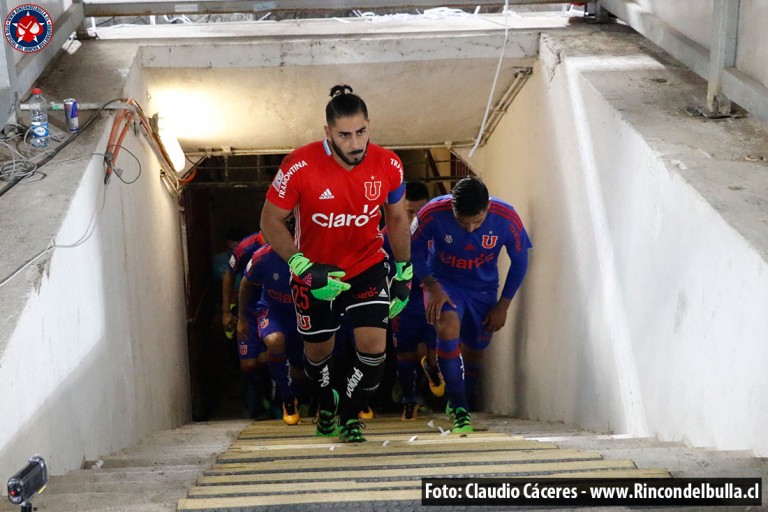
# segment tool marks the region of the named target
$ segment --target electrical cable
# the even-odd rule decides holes
[[[95,120],[104,109],[111,104],[117,101],[121,101],[121,98],[116,98],[105,103],[87,120],[79,130],[66,139],[60,144],[49,152],[46,157],[39,162],[37,162],[37,169],[46,164],[84,132]],[[0,190],[0,196],[4,195],[22,180],[23,178],[12,180]]]
[[[120,148],[124,150],[136,160],[139,170],[137,176],[133,179],[129,181],[125,181],[122,177],[122,170],[114,166],[114,160],[112,163],[112,171],[118,178],[122,182],[127,185],[135,183],[140,177],[142,173],[142,168],[141,163],[138,157],[132,152],[124,146],[113,144],[112,147],[116,147]],[[106,158],[109,155],[102,153],[94,153],[94,155],[100,155]]]
[[[471,158],[481,141],[491,107],[501,67],[505,53],[509,32],[509,0],[505,0],[505,5],[504,9],[505,17],[505,26],[504,41],[498,63],[488,100],[486,108],[478,135],[475,142],[468,155]]]

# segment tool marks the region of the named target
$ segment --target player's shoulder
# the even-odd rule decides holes
[[[420,218],[425,218],[433,216],[442,212],[448,211],[452,212],[451,194],[439,196],[434,198],[421,208],[418,214]]]
[[[370,142],[366,154],[366,158],[376,162],[377,164],[382,165],[396,169],[398,171],[402,171],[402,163],[398,155],[393,151],[378,145],[371,143]]]
[[[488,213],[500,222],[510,223],[517,231],[522,231],[523,225],[521,220],[518,214],[512,205],[497,198],[491,197]]]
[[[264,245],[254,252],[252,260],[259,260],[265,258],[274,252],[272,246],[269,244]]]
[[[264,244],[264,240],[263,236],[261,232],[256,232],[252,234],[247,236],[241,240],[235,248],[234,253],[238,256],[246,252],[253,250],[260,247]]]
[[[286,172],[289,172],[292,168],[301,169],[307,166],[309,162],[313,161],[324,154],[323,145],[323,141],[316,141],[295,149],[284,157],[280,167]]]

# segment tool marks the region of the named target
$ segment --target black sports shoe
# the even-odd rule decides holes
[[[365,428],[365,424],[361,422],[358,419],[354,418],[349,420],[339,428],[338,433],[340,440],[345,443],[361,443],[367,441],[360,430]]]
[[[290,400],[283,402],[282,407],[282,417],[284,421],[287,425],[297,425],[300,421],[300,415],[297,409],[297,400],[298,399],[294,398]]]
[[[430,390],[435,397],[442,397],[445,392],[445,381],[440,371],[435,372],[429,365],[425,355],[421,360],[421,367],[426,376]]]
[[[413,420],[417,419],[418,411],[420,407],[418,403],[405,403],[403,413],[401,419],[404,420]]]
[[[338,427],[338,415],[337,417],[339,398],[338,393],[334,390],[332,390],[334,399],[334,411],[319,410],[316,420],[316,437],[332,437],[337,435]]]

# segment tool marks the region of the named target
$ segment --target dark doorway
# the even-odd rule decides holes
[[[186,297],[193,420],[198,421],[217,419],[239,418],[243,416],[243,401],[236,341],[225,336],[221,321],[221,276],[214,266],[217,261],[221,265],[221,253],[229,252],[225,238],[239,232],[243,237],[259,230],[259,219],[267,188],[284,155],[209,156],[198,166],[194,179],[186,186],[181,196],[187,265]]]

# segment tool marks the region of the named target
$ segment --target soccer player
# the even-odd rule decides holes
[[[255,315],[241,316],[238,320],[238,333],[249,328],[244,324],[250,320],[258,328],[258,335],[266,346],[269,372],[276,385],[282,404],[283,421],[288,425],[297,425],[300,420],[295,385],[291,374],[297,375],[299,370],[303,370],[303,346],[297,330],[296,320],[290,286],[290,271],[288,265],[273,250],[271,245],[267,244],[254,253],[247,266],[240,288],[240,304],[245,306],[255,302]],[[261,289],[260,297],[255,294],[257,288]]]
[[[486,186],[479,178],[470,177],[459,180],[450,195],[437,197],[420,210],[412,229],[414,270],[426,289],[426,316],[429,323],[435,326],[437,333],[437,356],[449,399],[446,412],[453,423],[452,433],[473,432],[465,382],[465,369],[468,386],[479,376],[483,352],[490,342],[491,335],[505,325],[508,308],[527,271],[530,242],[521,220],[512,206],[496,198],[490,198]],[[512,262],[499,298],[497,294],[499,285],[498,256],[504,246]]]
[[[418,344],[425,344],[432,363],[430,368],[425,355],[421,360],[421,365],[427,374],[429,386],[435,396],[443,396],[445,386],[439,373],[435,356],[436,335],[433,327],[427,323],[421,283],[414,277],[409,301],[402,313],[393,319],[391,325],[397,361],[397,375],[402,392],[403,420],[416,420],[420,404],[420,397],[417,391],[417,369],[419,365]],[[418,181],[408,181],[406,186],[405,204],[410,223],[416,218],[417,212],[429,201],[429,193],[425,183]]]
[[[319,412],[316,435],[326,437],[338,435],[343,442],[365,442],[357,415],[380,385],[385,366],[386,332],[389,318],[397,315],[407,303],[412,275],[408,221],[403,199],[404,191],[401,162],[395,153],[369,142],[369,122],[367,106],[346,84],[331,88],[331,99],[326,107],[325,139],[296,149],[285,158],[268,192],[261,219],[262,230],[276,252],[287,261],[292,272],[292,289],[299,331],[304,341],[305,373],[318,388]],[[353,325],[357,354],[339,394],[332,386],[334,369],[332,353],[342,312]],[[395,275],[388,288],[386,255],[382,248],[383,240],[378,228],[382,205],[395,258]],[[295,241],[282,222],[293,210],[297,225]]]
[[[237,335],[238,353],[240,360],[240,371],[244,382],[246,406],[251,417],[256,417],[261,415],[265,408],[265,402],[268,398],[270,385],[269,373],[266,364],[266,348],[259,337],[257,330],[246,331]],[[244,238],[237,244],[230,257],[228,270],[224,275],[222,282],[222,323],[225,329],[235,329],[237,322],[239,305],[237,305],[238,293],[235,289],[235,284],[242,275],[253,254],[265,244],[261,232],[256,232]],[[240,311],[240,316],[247,315],[247,311]],[[242,305],[243,310],[247,307]]]
[[[222,277],[222,325],[225,332],[234,331],[237,320],[237,302],[238,294],[235,290],[239,285],[239,280],[253,254],[265,243],[262,235],[259,231],[242,239],[236,244],[229,257],[228,266]]]

